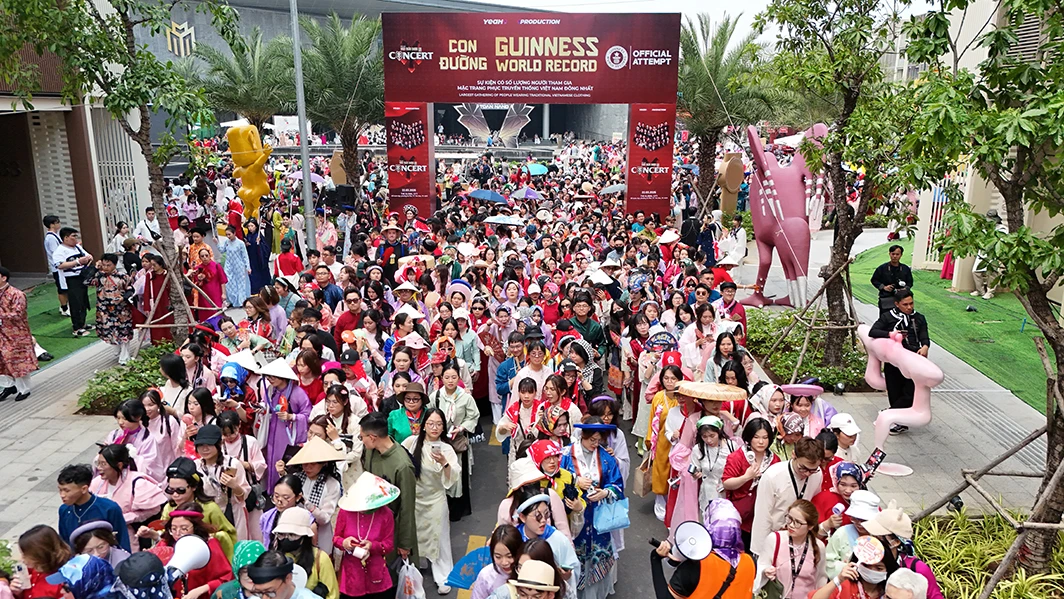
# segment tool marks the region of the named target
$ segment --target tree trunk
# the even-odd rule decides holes
[[[342,162],[345,173],[347,177],[348,184],[359,188],[361,173],[361,166],[358,153],[358,142],[360,127],[350,122],[344,122],[338,128],[340,135],[342,147]]]
[[[698,135],[699,151],[697,161],[699,172],[696,188],[699,196],[699,205],[698,218],[700,223],[712,210],[717,209],[717,204],[712,198],[712,193],[716,183],[716,172],[715,168],[716,148],[722,133],[723,129],[718,129],[713,134]]]
[[[825,174],[831,182],[836,214],[836,223],[830,261],[820,272],[820,277],[826,280],[848,261],[854,242],[860,231],[860,224],[855,217],[850,215],[846,198],[846,176],[842,168],[841,160],[836,154],[826,155]],[[827,283],[826,296],[828,315],[828,323],[834,326],[843,326],[849,322],[845,287],[847,279],[840,276]],[[823,361],[824,366],[844,367],[843,350],[850,334],[846,329],[828,329],[826,333]]]
[[[1060,523],[1064,512],[1064,484],[1052,489],[1047,488],[1048,483],[1064,458],[1064,412],[1056,408],[1051,415],[1047,415],[1050,425],[1047,441],[1046,472],[1037,496],[1041,497],[1045,493],[1051,493],[1044,512],[1041,517],[1030,521],[1050,523]],[[1053,564],[1053,555],[1059,542],[1060,532],[1056,530],[1033,529],[1028,532],[1024,545],[1019,554],[1019,562],[1025,569],[1028,575],[1049,573]],[[1056,391],[1064,395],[1064,381],[1060,378],[1064,370],[1064,344],[1050,343],[1056,356]],[[1047,384],[1047,391],[1052,399],[1052,390]]]
[[[244,117],[248,120],[250,125],[255,126],[260,136],[260,140],[264,138],[266,132],[264,128],[265,123],[269,120],[269,117],[262,118],[262,117],[248,115]]]
[[[154,162],[149,134],[142,131],[139,136],[148,139],[136,141],[141,142],[141,149],[148,166],[152,206],[159,217],[161,238],[152,245],[163,257],[168,266],[167,271],[170,283],[169,290],[174,319],[172,332],[175,343],[179,346],[187,338],[190,324],[188,316],[188,304],[183,291],[183,275],[179,261],[172,229],[170,227],[165,204],[163,200],[165,193],[165,183],[162,167]],[[163,314],[156,314],[153,318],[160,318]],[[142,112],[146,113],[148,108],[142,107]]]

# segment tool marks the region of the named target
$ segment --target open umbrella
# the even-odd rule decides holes
[[[298,170],[288,174],[286,178],[296,180],[303,180],[303,170]],[[311,179],[312,183],[319,184],[323,184],[325,181],[323,177],[315,173],[311,173]]]
[[[506,198],[500,194],[494,191],[483,189],[476,189],[468,195],[473,198],[504,204],[509,204]]]
[[[608,194],[626,192],[626,185],[622,184],[616,184],[607,187],[603,189],[599,192],[599,195],[604,195]]]
[[[542,199],[542,195],[535,190],[528,187],[523,187],[511,194],[511,198],[522,199]]]
[[[522,168],[527,171],[530,175],[535,176],[545,175],[548,171],[547,167],[541,164],[537,163],[530,163],[523,166]]]
[[[526,225],[524,221],[516,217],[505,215],[497,215],[486,218],[483,222],[488,224],[505,225],[519,227]]]
[[[448,576],[446,583],[449,586],[464,589],[470,589],[482,568],[492,563],[492,560],[489,548],[486,546],[475,549],[460,559],[454,566]]]
[[[699,166],[694,164],[683,164],[679,168],[691,171],[695,176],[699,176],[700,172]]]

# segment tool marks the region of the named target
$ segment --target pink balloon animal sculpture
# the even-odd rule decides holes
[[[912,427],[922,427],[930,423],[932,418],[930,403],[931,388],[937,386],[943,381],[944,375],[940,368],[927,358],[904,348],[901,342],[902,333],[898,332],[891,333],[891,338],[869,338],[870,326],[861,324],[858,328],[858,334],[866,349],[868,355],[865,377],[866,382],[872,387],[879,390],[886,390],[886,383],[882,371],[882,363],[887,362],[898,368],[904,376],[912,380],[915,386],[913,407],[904,409],[888,409],[880,412],[874,424],[875,430],[875,447],[882,449],[887,438],[892,425],[897,424]]]
[[[770,305],[795,305],[804,306],[807,300],[807,283],[810,242],[810,232],[807,210],[807,198],[818,176],[809,169],[801,152],[796,152],[790,166],[780,166],[774,154],[764,150],[756,129],[751,126],[747,130],[755,171],[750,183],[750,209],[759,256],[759,267],[756,282],[758,289],[754,294],[741,300],[741,304],[759,307]],[[788,295],[771,301],[762,294],[772,262],[773,248],[778,252],[788,285]],[[828,134],[826,125],[818,123],[804,133],[812,140]]]

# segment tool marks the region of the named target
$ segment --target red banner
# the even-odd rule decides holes
[[[407,102],[385,102],[385,118],[388,166],[389,205],[398,212],[406,203],[417,206],[421,218],[429,217],[435,209],[435,172],[432,104]]]
[[[674,139],[676,118],[676,106],[674,102],[667,104],[631,104],[629,112],[626,212],[633,213],[639,210],[666,215],[670,212]]]
[[[382,15],[384,52],[385,98],[390,101],[466,103],[496,103],[626,104],[632,101],[675,103],[677,88],[680,14],[454,13],[386,13]]]

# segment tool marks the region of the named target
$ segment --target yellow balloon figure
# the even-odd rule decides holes
[[[241,186],[237,193],[242,201],[246,218],[258,218],[261,197],[270,193],[270,188],[264,167],[272,151],[270,144],[262,144],[257,128],[252,125],[241,125],[228,129],[226,136],[235,166],[234,177],[241,180]]]

